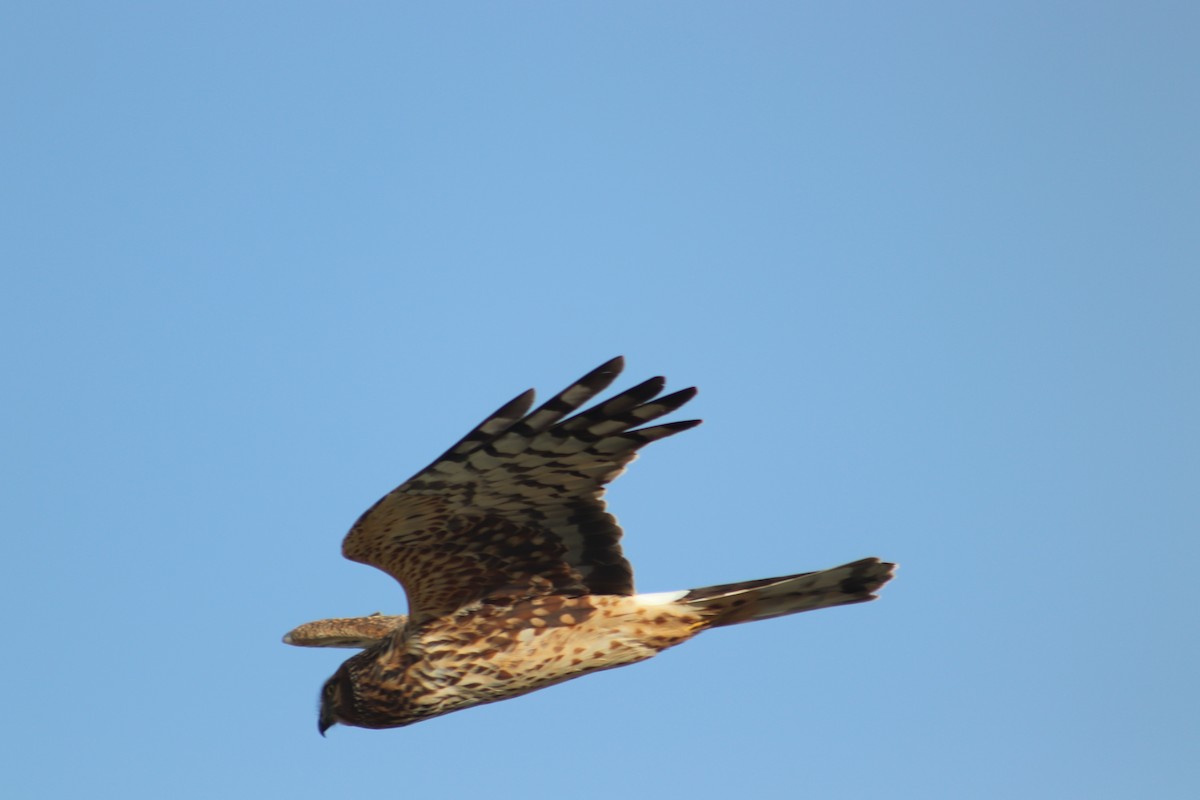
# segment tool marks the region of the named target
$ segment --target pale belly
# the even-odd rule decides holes
[[[509,698],[600,670],[609,669],[641,661],[694,636],[704,626],[701,617],[688,607],[659,603],[647,605],[633,597],[591,596],[575,598],[544,597],[503,608],[433,623],[423,630],[419,641],[420,657],[405,670],[404,683],[413,712],[424,718],[463,708]]]

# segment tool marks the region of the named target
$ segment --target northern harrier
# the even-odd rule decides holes
[[[356,522],[342,544],[345,557],[383,570],[401,583],[408,595],[409,615],[328,619],[300,626],[284,637],[286,644],[362,648],[325,683],[320,698],[319,732],[337,723],[372,728],[399,727],[471,706],[506,699],[589,673],[642,661],[709,628],[875,599],[873,593],[890,579],[894,565],[868,558],[828,570],[664,593],[635,594],[631,567],[620,549],[621,529],[602,501],[605,486],[622,472],[642,446],[700,424],[695,420],[639,427],[681,407],[697,393],[694,387],[660,397],[666,380],[656,376],[580,413],[574,413],[613,381],[625,365],[620,357],[609,361],[530,413],[535,393],[528,390],[498,410],[432,464],[380,500]]]

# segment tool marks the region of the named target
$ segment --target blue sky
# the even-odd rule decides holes
[[[12,797],[328,797],[341,794],[580,798],[882,795],[897,798],[1193,798],[1200,789],[1195,575],[1200,467],[1200,196],[1197,11],[1191,3],[455,3],[6,3],[0,9],[3,398],[5,681],[10,693],[0,751]],[[653,447],[610,492],[642,590],[661,591],[826,567],[874,554],[903,565],[879,602],[715,631],[652,661],[397,731],[316,730],[316,691],[347,651],[303,651],[278,642],[292,625],[322,616],[403,610],[402,593],[384,574],[340,559],[339,540],[358,514],[510,397],[533,385],[545,396],[617,353],[630,363],[621,387],[658,373],[702,391],[687,411],[706,425]]]

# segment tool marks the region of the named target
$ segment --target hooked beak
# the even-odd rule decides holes
[[[331,712],[325,708],[322,708],[319,716],[318,725],[319,733],[324,737],[328,729],[338,722]]]

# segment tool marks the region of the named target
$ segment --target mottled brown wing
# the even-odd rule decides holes
[[[399,580],[408,594],[410,615],[417,618],[448,613],[480,600],[500,601],[547,594],[633,594],[632,569],[620,550],[621,529],[601,499],[606,485],[621,473],[643,445],[700,424],[695,420],[636,428],[678,408],[696,394],[694,387],[658,398],[666,380],[655,377],[574,416],[570,416],[613,381],[625,365],[620,356],[593,371],[528,415],[534,397],[532,389],[499,409],[432,464],[380,500],[357,521],[343,542],[343,553],[348,559],[375,566]]]
[[[294,646],[309,647],[368,648],[405,625],[405,616],[387,616],[377,613],[366,617],[323,619],[301,625],[295,628],[283,637],[283,642]]]

